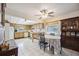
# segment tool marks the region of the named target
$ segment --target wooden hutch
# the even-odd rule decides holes
[[[61,20],[61,46],[65,48],[71,49],[79,52],[79,17],[72,17],[74,18],[70,18]]]

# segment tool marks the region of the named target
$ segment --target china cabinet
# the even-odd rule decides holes
[[[79,51],[79,17],[72,17],[74,18],[70,18],[61,20],[61,46],[65,48],[71,49],[77,51]]]

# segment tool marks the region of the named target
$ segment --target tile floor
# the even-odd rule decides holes
[[[50,56],[52,55],[48,52],[47,51],[45,52],[41,49],[40,48],[38,44],[38,40],[35,40],[33,43],[31,39],[27,38],[22,38],[24,39],[19,39],[15,40],[17,45],[18,45],[19,49],[18,50],[18,55],[21,56]]]
[[[68,49],[64,48],[62,50],[62,56],[79,56],[79,52]]]
[[[39,45],[38,45],[38,40],[34,40],[34,42],[32,42],[32,40],[30,38],[22,38],[22,39],[17,39],[15,40],[16,43],[19,48],[18,50],[18,56],[57,56],[52,54],[51,51],[48,51],[48,49],[45,52],[42,49],[40,49]],[[62,55],[61,56],[79,56],[79,52],[73,51],[69,49],[64,48],[62,49]],[[60,55],[59,56],[60,56]]]

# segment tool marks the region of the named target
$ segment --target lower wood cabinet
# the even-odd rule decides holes
[[[23,38],[24,38],[24,32],[15,32],[14,38],[16,39]]]

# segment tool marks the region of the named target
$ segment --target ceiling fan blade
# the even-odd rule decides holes
[[[47,9],[44,9],[39,12],[43,13],[47,13]]]
[[[48,14],[53,14],[55,12],[51,11],[53,12],[49,12]]]
[[[47,15],[50,17],[54,17],[54,15]]]

